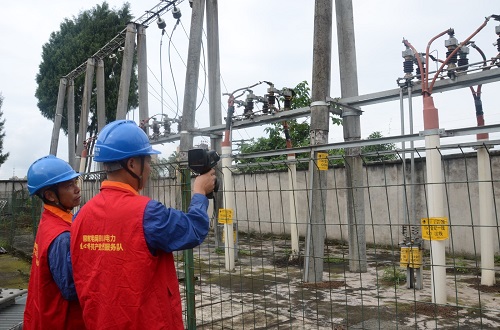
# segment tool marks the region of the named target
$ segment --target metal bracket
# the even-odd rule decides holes
[[[350,110],[346,111],[342,111],[342,117],[353,116],[359,116],[363,113],[362,112],[361,110],[356,111]]]
[[[342,116],[340,117],[355,116],[359,116],[364,112],[358,108],[360,107],[350,106],[351,105],[340,103],[338,100],[340,99],[334,99],[330,97],[326,97],[326,101],[329,102],[336,104],[336,105],[341,107],[343,109],[334,109],[329,112],[331,112],[335,114]],[[348,109],[349,110],[344,110],[344,108]]]
[[[212,139],[216,139],[224,137],[223,136],[223,134],[221,133],[212,133],[208,136]]]
[[[487,142],[489,141],[485,140],[484,139],[484,144],[480,146],[473,146],[472,148],[473,150],[477,150],[481,148],[491,149],[495,147],[494,146],[493,144],[488,144]],[[481,142],[483,141],[479,141],[477,142]]]
[[[335,115],[342,116],[342,110],[337,108],[334,108],[329,110],[330,112],[331,113]]]
[[[310,106],[312,108],[316,106],[328,106],[329,104],[327,102],[323,101],[315,101],[311,103]]]
[[[428,130],[420,131],[419,134],[419,136],[423,136],[438,135],[443,137],[447,136],[445,137],[453,136],[453,133],[451,132],[446,132],[446,130],[444,129],[430,129]]]

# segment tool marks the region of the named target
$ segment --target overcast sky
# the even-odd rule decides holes
[[[24,177],[30,164],[36,159],[49,153],[53,122],[42,117],[37,106],[35,79],[41,59],[42,45],[48,42],[51,32],[58,31],[63,18],[71,18],[101,2],[90,0],[3,1],[0,28],[3,33],[0,49],[0,93],[5,97],[2,109],[5,122],[4,152],[10,152],[9,158],[0,168],[0,179],[7,179],[13,176]],[[293,87],[305,79],[311,83],[314,5],[314,0],[219,0],[220,57],[223,93],[264,80],[272,81],[277,88]],[[413,3],[393,0],[353,0],[357,55],[359,94],[365,94],[396,88],[396,78],[403,76],[402,39],[406,38],[420,51],[424,52],[428,41],[437,34],[451,27],[455,29],[457,39],[461,41],[467,37],[491,14],[500,14],[499,0],[468,1],[464,0],[418,1]],[[161,33],[153,23],[147,31],[150,95],[149,100],[150,114],[161,113],[161,105],[157,91],[160,91],[160,41],[162,45],[163,84],[165,89],[163,112],[171,117],[175,116],[176,96],[168,59],[168,39],[161,40]],[[439,110],[441,127],[446,129],[475,126],[475,112],[469,88],[433,96]],[[385,104],[365,107],[361,119],[362,137],[366,138],[371,132],[380,131],[385,136],[401,134],[399,101]],[[170,56],[181,112],[188,42],[186,34],[189,30],[191,10],[186,0],[179,6],[183,15],[174,35]],[[500,96],[498,83],[483,85],[483,102],[486,124],[494,124],[500,122]],[[500,23],[492,20],[474,39],[488,57],[497,56],[495,27]],[[333,39],[331,97],[340,97],[340,83],[338,65],[336,29],[334,22]],[[151,0],[131,0],[131,11],[135,19],[160,2]],[[196,117],[198,127],[206,127],[208,123],[208,103],[203,101]],[[420,97],[414,100],[415,132],[423,129]],[[257,135],[258,128],[234,131],[233,139],[247,139]],[[57,155],[67,161],[67,138],[61,133]],[[432,48],[440,58],[445,57],[444,37],[434,42]],[[342,128],[332,128],[329,135],[330,142],[342,142]],[[158,147],[166,158],[177,147],[173,142]],[[167,24],[166,31],[170,34],[175,22],[168,12],[164,17]],[[125,1],[109,0],[110,7],[120,8]],[[255,95],[264,95],[266,85],[254,88]],[[471,51],[471,62],[479,61],[479,55]],[[204,80],[200,74],[199,90],[203,90]],[[137,120],[137,113],[129,113],[131,119]]]

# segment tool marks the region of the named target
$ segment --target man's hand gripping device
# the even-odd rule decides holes
[[[200,175],[204,174],[210,171],[214,167],[215,167],[220,159],[220,157],[215,150],[209,150],[200,148],[188,150],[188,167],[194,172]],[[213,192],[218,192],[219,184],[216,178],[214,189],[212,193],[207,194],[207,198],[212,199],[213,197]]]

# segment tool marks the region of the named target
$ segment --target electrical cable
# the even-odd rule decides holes
[[[481,94],[482,84],[478,84],[476,91],[473,86],[469,86],[474,100],[475,109],[477,126],[479,127],[485,125],[484,118],[484,114],[482,102],[481,98]],[[474,42],[470,42],[471,46],[478,51],[481,56],[483,60],[483,65],[486,66],[487,62],[486,56],[480,48],[476,46]],[[488,133],[483,133],[483,135],[477,134],[478,138],[488,138]]]
[[[169,36],[168,56],[170,69],[171,74],[173,82],[176,98],[176,111],[174,119],[178,119],[179,108],[178,93],[172,66],[171,57],[171,53],[172,37],[175,30],[177,26],[180,22],[180,19],[177,19],[177,21],[173,28],[171,33]],[[175,46],[173,47],[177,50]],[[184,63],[186,67],[188,66]]]
[[[204,73],[204,82],[202,96],[198,105],[195,110],[195,112],[199,109],[205,98],[206,89],[207,81],[207,77],[206,66],[204,65],[206,62],[204,46],[203,40],[201,40],[201,45],[203,57],[203,62],[202,66]],[[208,100],[206,100],[207,102],[208,104]]]
[[[484,22],[467,38],[461,43],[449,54],[444,62],[436,73],[430,85],[428,90],[429,94],[432,93],[432,90],[435,83],[439,74],[443,69],[444,67],[448,62],[459,50],[459,49],[465,45],[478,33],[486,26],[489,20],[492,16],[488,16],[490,17],[486,17]]]
[[[174,44],[172,38],[173,34],[179,22],[187,38],[189,41],[189,36],[181,20],[178,19],[169,37],[168,53],[170,69],[174,85],[176,96],[176,109],[175,118],[177,118],[179,110],[178,105],[178,93],[173,72],[171,60],[171,47],[173,46],[179,57],[186,68],[187,68],[187,64],[184,62],[183,58]],[[206,98],[206,88],[207,74],[204,62],[205,62],[206,58],[204,48],[204,44],[202,40],[203,62],[200,62],[204,72],[205,77],[203,90],[201,90],[198,85],[198,89],[202,92],[202,97],[199,104],[197,106],[195,111],[199,109],[204,99],[208,105],[208,101]],[[221,74],[220,73],[220,78],[222,82],[227,93],[228,89],[226,84]],[[221,106],[224,111],[227,111],[225,104],[221,100]],[[250,137],[250,135],[245,128],[244,130],[248,137]],[[238,129],[238,133],[243,139],[243,136]],[[202,30],[206,38],[206,33],[204,29]]]
[[[160,61],[160,77],[161,95],[161,113],[163,116],[163,89],[164,91],[163,84],[163,77],[162,58],[162,45],[163,37],[165,33],[165,29],[163,27],[162,32],[160,39],[159,55]]]
[[[452,51],[442,63],[438,70],[436,71],[432,80],[429,85],[429,69],[424,72],[424,66],[418,52],[416,50],[407,40],[403,40],[403,42],[407,47],[411,48],[416,56],[417,63],[422,75],[421,83],[422,87],[422,94],[431,95],[434,85],[439,75],[443,70],[445,65],[447,65],[450,59],[465,45],[479,32],[485,27],[491,16],[485,18],[485,21],[466,39],[461,43]],[[448,33],[452,33],[452,29],[447,29],[432,38],[428,43],[426,48],[425,59],[425,63],[428,64],[429,58],[429,52],[431,44],[438,38]]]
[[[206,90],[208,75],[206,69],[206,59],[204,45],[203,39],[201,44],[203,57],[203,61],[200,61],[200,64],[203,70],[204,74],[204,82],[203,89],[202,91],[198,85],[198,90],[202,92],[202,96],[199,103],[196,107],[195,111],[197,111],[201,106],[204,100],[208,105],[210,103],[206,97]],[[185,34],[189,41],[189,36],[181,20],[180,24]],[[222,77],[222,75],[220,75],[221,80],[222,80],[227,92],[227,87]],[[221,100],[221,105],[224,110],[226,111],[224,103]],[[206,33],[204,29],[202,29],[203,34],[207,37]],[[187,67],[186,63],[184,63],[186,67]],[[247,135],[250,136],[248,133],[247,131]],[[178,52],[179,56],[181,55]]]
[[[198,85],[198,90],[202,93],[202,97],[199,104],[198,105],[195,110],[195,111],[199,109],[204,99],[208,105],[208,99],[206,99],[206,91],[207,79],[208,75],[206,69],[206,60],[203,40],[201,40],[202,53],[203,57],[203,61],[200,61],[200,64],[203,70],[204,74],[204,85],[203,90],[201,90]],[[180,22],[182,28],[185,33],[185,34],[189,41],[189,36],[182,22]],[[206,39],[206,34],[204,29],[202,29],[203,34],[204,33]]]
[[[157,101],[161,102],[161,98],[160,100],[158,91],[156,91],[152,85],[148,83],[149,86],[155,91],[156,95],[152,93],[152,92],[148,90],[149,95],[150,95],[156,99]],[[164,104],[175,116],[175,111],[169,104],[164,102]]]
[[[205,96],[206,84],[207,76],[205,61],[206,61],[205,57],[204,44],[202,39],[202,46],[203,58],[204,58],[203,62],[199,62],[202,67],[205,75],[205,80],[203,94],[202,100],[205,100],[208,104],[208,101]],[[188,40],[189,40],[189,35],[186,30],[186,29],[181,21],[181,26]],[[220,78],[225,88],[226,93],[228,93],[228,89],[222,76],[221,74]],[[204,35],[207,39],[207,35],[205,29],[201,29]],[[224,110],[226,111],[224,102],[221,101],[221,105]],[[200,100],[200,104],[196,107],[196,111],[201,105],[201,101]]]
[[[172,102],[173,103],[175,103],[175,101],[165,88],[162,88],[163,90],[167,95]],[[148,68],[151,73],[155,78],[160,85],[161,85],[160,81],[156,76],[149,66],[148,67]],[[151,86],[152,86],[149,82],[147,83]],[[175,111],[172,112],[175,114]],[[159,95],[158,91],[157,94]],[[168,104],[167,102],[166,104]]]

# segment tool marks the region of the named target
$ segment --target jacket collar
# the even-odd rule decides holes
[[[71,212],[68,212],[64,211],[57,207],[50,205],[44,204],[44,209],[45,209],[50,212],[59,217],[64,221],[70,224],[72,223],[72,219],[73,215]]]
[[[112,189],[117,188],[125,190],[130,192],[136,195],[140,195],[139,194],[133,187],[128,184],[116,181],[112,181],[106,180],[101,185],[101,190],[104,188],[110,188]]]

